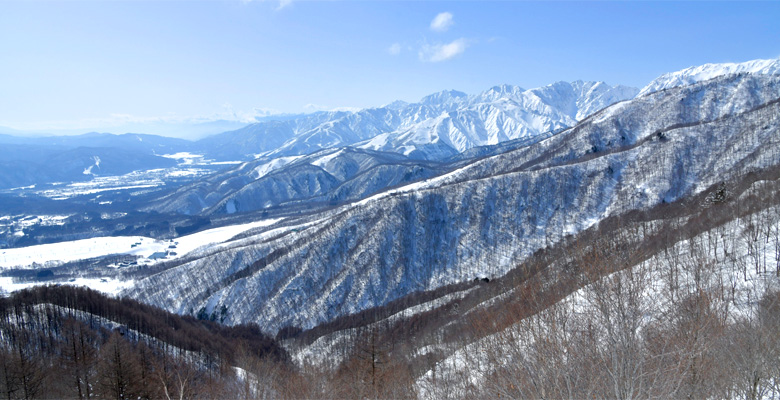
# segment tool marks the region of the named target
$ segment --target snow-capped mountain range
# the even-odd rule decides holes
[[[524,138],[569,127],[591,113],[616,102],[632,98],[638,93],[638,89],[622,86],[611,86],[602,82],[560,82],[537,89],[525,90],[517,86],[507,85],[496,86],[476,95],[469,95],[454,90],[444,91],[427,96],[417,103],[394,102],[384,107],[366,109],[355,112],[340,111],[315,113],[293,119],[257,123],[238,130],[210,137],[199,142],[200,148],[212,157],[225,158],[258,155],[272,157],[310,154],[320,149],[350,145],[361,149],[398,152],[414,159],[439,160],[478,146],[490,145],[513,139]]]
[[[349,146],[373,150],[398,152],[414,159],[440,160],[474,147],[496,144],[507,140],[530,137],[541,133],[555,131],[572,126],[587,116],[609,105],[660,90],[694,83],[724,75],[739,73],[764,74],[777,74],[780,70],[780,60],[752,60],[744,63],[708,64],[662,75],[640,90],[620,85],[611,86],[603,82],[559,82],[542,87],[528,90],[512,85],[495,86],[483,92],[471,95],[454,90],[447,90],[426,96],[416,103],[397,101],[381,107],[352,111],[332,111],[276,119],[270,118],[235,131],[227,132],[201,140],[196,147],[212,157],[237,159],[255,156],[270,157],[304,155],[326,148]]]
[[[300,115],[269,116],[256,123],[194,142],[146,135],[130,134],[123,135],[93,134],[72,137],[30,138],[3,136],[0,146],[6,149],[6,170],[18,172],[0,177],[0,186],[10,188],[89,179],[94,176],[80,173],[89,166],[81,162],[74,173],[63,174],[72,164],[55,153],[80,147],[87,164],[97,155],[103,162],[100,169],[92,171],[96,177],[113,172],[129,172],[150,164],[145,162],[117,165],[122,156],[111,157],[110,150],[120,155],[132,148],[138,159],[147,158],[164,161],[157,155],[185,152],[200,154],[216,161],[250,160],[309,155],[323,149],[349,146],[359,149],[399,153],[413,160],[440,161],[476,147],[501,143],[514,139],[532,139],[540,134],[554,132],[574,125],[590,114],[611,104],[657,91],[735,73],[778,74],[780,63],[774,59],[749,61],[744,63],[708,64],[662,75],[641,90],[622,86],[611,86],[602,82],[559,82],[544,87],[528,90],[512,85],[501,85],[473,95],[451,90],[432,94],[415,103],[397,101],[384,106],[355,111],[334,111]],[[47,162],[35,162],[43,153]],[[207,202],[200,209],[212,206]]]
[[[452,90],[432,94],[413,104],[398,101],[382,107],[351,112],[343,111],[317,113],[299,117],[253,124],[239,130],[211,137],[196,144],[207,155],[217,158],[258,158],[219,174],[193,183],[166,195],[143,208],[149,210],[190,214],[246,212],[305,200],[310,204],[337,204],[369,195],[387,187],[425,178],[450,170],[449,159],[475,148],[513,141],[526,144],[572,125],[593,112],[636,95],[638,89],[595,82],[576,81],[571,83],[561,82],[530,90],[510,85],[496,86],[474,96]]]

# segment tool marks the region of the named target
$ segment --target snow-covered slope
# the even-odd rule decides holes
[[[226,305],[228,323],[256,322],[270,333],[288,325],[309,328],[337,317],[374,307],[419,291],[481,277],[501,275],[535,251],[594,224],[606,216],[674,201],[722,181],[777,163],[780,140],[780,75],[733,75],[643,96],[602,110],[572,128],[533,145],[480,160],[444,175],[384,193],[304,219],[307,226],[276,237],[246,238],[209,255],[142,280],[126,294],[179,313]]]
[[[663,74],[646,86],[639,92],[638,96],[661,90],[679,86],[687,85],[729,74],[780,74],[780,59],[770,59],[768,60],[756,60],[740,63],[712,63],[699,66],[690,67],[679,71]]]

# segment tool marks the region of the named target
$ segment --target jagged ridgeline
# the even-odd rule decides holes
[[[533,136],[537,134],[571,126],[588,115],[606,106],[636,96],[638,89],[618,85],[613,87],[603,82],[575,82],[558,82],[544,87],[527,90],[513,85],[496,86],[481,93],[470,95],[452,90],[444,91],[427,96],[416,103],[395,102],[389,105],[352,112],[342,111],[320,112],[307,115],[256,123],[239,130],[227,132],[204,139],[196,143],[196,148],[212,157],[236,159],[255,154],[277,157],[309,154],[325,148],[349,146],[370,150],[400,153],[414,159],[440,160],[473,147]]]

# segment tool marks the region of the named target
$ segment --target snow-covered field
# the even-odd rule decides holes
[[[74,278],[65,282],[57,282],[60,284],[78,286],[85,286],[108,295],[116,295],[122,290],[133,285],[134,280],[120,280],[113,278]],[[0,277],[0,291],[7,292],[13,292],[41,284],[37,282],[14,282],[13,278],[9,277]]]
[[[227,165],[241,164],[240,161],[217,161],[204,158],[204,155],[182,152],[180,153],[162,155],[162,157],[178,160],[178,165],[170,168],[160,168],[134,171],[126,174],[119,175],[93,176],[89,181],[69,182],[55,182],[5,190],[3,191],[17,195],[21,193],[29,193],[57,200],[62,200],[79,196],[95,194],[108,191],[150,189],[161,187],[174,182],[195,179],[208,175]],[[91,166],[83,172],[87,175],[92,175]]]
[[[203,155],[199,154],[195,154],[187,152],[177,152],[179,153],[161,155],[162,157],[174,159],[180,162],[180,165],[198,165],[202,166],[213,165],[229,165],[240,164],[242,161],[222,161],[218,162],[210,159],[206,159]]]
[[[33,264],[44,265],[48,263],[67,262],[116,254],[138,255],[148,262],[155,262],[149,258],[156,252],[172,251],[178,254],[174,256],[169,255],[168,259],[181,257],[202,246],[224,242],[237,235],[248,230],[271,225],[279,221],[279,219],[268,219],[254,222],[211,229],[178,238],[172,241],[168,240],[157,240],[152,238],[137,236],[102,237],[66,242],[38,245],[20,248],[0,250],[0,270],[14,267],[27,268],[32,268]]]
[[[55,187],[50,187],[32,191],[36,194],[56,200],[66,199],[77,196],[93,194],[108,191],[142,189],[154,188],[164,186],[166,181],[178,178],[196,178],[210,174],[214,170],[204,167],[197,167],[190,165],[183,165],[165,169],[155,169],[143,171],[136,171],[123,175],[94,177],[91,181],[81,182],[75,182]]]

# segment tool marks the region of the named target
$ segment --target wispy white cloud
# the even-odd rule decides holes
[[[184,120],[195,121],[199,120],[208,121],[224,120],[231,121],[247,122],[248,123],[255,122],[257,118],[265,117],[280,113],[278,110],[270,108],[259,107],[255,107],[250,110],[237,110],[229,103],[224,103],[221,110],[223,111],[206,116],[194,117],[185,117]]]
[[[387,50],[388,54],[393,55],[399,55],[402,49],[400,44],[398,43],[394,43],[388,47]]]
[[[424,62],[440,62],[449,60],[463,53],[469,45],[469,41],[464,38],[460,38],[449,43],[441,44],[423,44],[418,53],[419,59]]]
[[[278,7],[277,5],[276,10],[280,10],[292,4],[293,2],[293,0],[279,0]]]
[[[329,111],[334,111],[353,112],[357,112],[363,110],[363,108],[357,107],[341,106],[343,107],[339,107],[333,108]]]
[[[437,15],[430,23],[430,30],[438,32],[444,32],[448,30],[454,23],[453,14],[449,12],[442,12]]]
[[[280,10],[288,6],[293,3],[293,0],[278,0],[278,2],[277,6],[274,10]],[[256,0],[240,0],[241,3],[246,4],[252,3],[252,2]],[[260,2],[264,2],[269,1],[269,0],[259,0]],[[275,0],[270,0],[271,1],[277,1]]]

